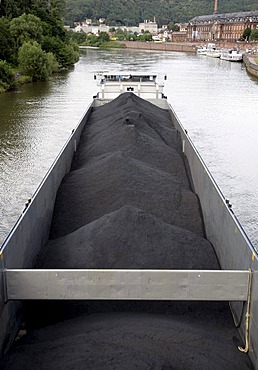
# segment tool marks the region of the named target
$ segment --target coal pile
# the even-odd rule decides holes
[[[155,106],[131,93],[126,93],[109,103],[94,109],[84,130],[69,173],[64,178],[57,195],[49,241],[39,257],[36,268],[60,268],[183,269],[219,269],[217,258],[211,244],[206,240],[199,201],[191,186],[186,160],[182,152],[179,134],[172,125],[169,112]],[[234,369],[243,370],[252,368],[249,358],[237,351],[237,345],[241,344],[226,303],[208,302],[153,302],[86,301],[80,302],[35,302],[28,305],[27,318],[29,332],[5,358],[2,362],[3,369],[164,369],[190,370],[195,369],[224,370]]]
[[[178,132],[172,126],[167,112],[146,102],[138,101],[137,96],[128,93],[116,99],[107,105],[98,108],[93,112],[81,138],[79,148],[72,166],[72,170],[64,179],[57,196],[51,233],[52,239],[61,237],[109,213],[128,205],[141,209],[159,218],[164,221],[203,236],[203,228],[197,196],[191,191],[188,177],[185,169]]]

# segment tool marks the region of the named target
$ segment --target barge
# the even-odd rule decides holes
[[[125,73],[104,74],[99,80],[99,92],[81,120],[3,245],[0,252],[0,343],[2,356],[0,367],[4,369],[24,369],[28,368],[59,369],[85,368],[90,369],[170,369],[258,369],[258,313],[257,254],[237,219],[228,200],[224,198],[185,130],[164,95],[162,86],[156,82],[156,74]]]

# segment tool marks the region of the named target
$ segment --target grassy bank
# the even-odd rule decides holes
[[[102,48],[126,48],[126,45],[122,43],[114,42],[116,41],[99,42],[92,43],[92,42],[85,41],[85,42],[80,45],[81,46],[97,47]]]

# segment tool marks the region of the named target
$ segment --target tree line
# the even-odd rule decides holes
[[[65,4],[64,0],[2,0],[0,6],[0,92],[15,86],[16,82],[23,78],[29,81],[46,80],[52,73],[61,69],[66,68],[78,61],[79,57],[79,49],[77,44],[70,36],[63,26],[62,14]]]
[[[83,32],[73,32],[71,35],[74,40],[81,46],[91,46],[105,48],[124,48],[126,44],[116,42],[116,40],[123,41],[140,41],[144,42],[149,41],[153,41],[152,36],[148,30],[140,34],[136,32],[132,34],[132,33],[127,31],[120,28],[115,29],[111,27],[109,30],[109,34],[106,32],[101,31],[97,35],[90,33],[87,34]]]

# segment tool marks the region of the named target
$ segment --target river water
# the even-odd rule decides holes
[[[0,235],[0,244],[5,238],[24,208],[26,201],[31,198],[53,161],[90,103],[96,92],[96,83],[93,77],[94,73],[105,71],[130,70],[158,72],[161,76],[166,74],[165,93],[182,123],[188,132],[226,198],[230,199],[234,211],[254,245],[258,247],[258,121],[258,81],[248,75],[243,64],[234,63],[192,54],[169,52],[155,52],[127,50],[109,50],[83,49],[80,60],[72,70],[54,76],[48,82],[23,85],[18,90],[0,95],[0,213],[1,220]]]

